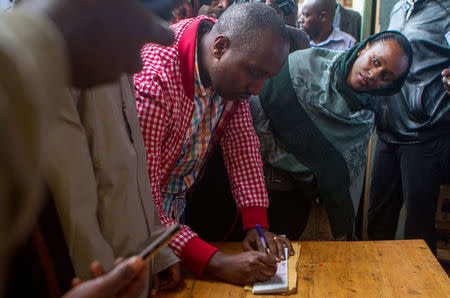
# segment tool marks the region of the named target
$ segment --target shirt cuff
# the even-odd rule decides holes
[[[187,242],[180,256],[181,260],[186,267],[192,272],[198,275],[202,275],[209,261],[212,256],[218,249],[204,241],[198,237],[195,237]]]
[[[241,218],[242,216],[243,227],[244,231],[249,230],[247,229],[255,228],[258,223],[260,227],[269,229],[269,227],[267,217],[267,208],[263,207],[246,207],[241,209],[240,208]]]

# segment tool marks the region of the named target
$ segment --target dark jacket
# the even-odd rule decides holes
[[[348,9],[342,6],[338,1],[335,14],[335,20],[339,20],[339,27],[338,29],[351,35],[359,42],[361,34],[361,17],[360,13],[354,10]]]
[[[441,71],[450,65],[450,50],[449,45],[445,38],[445,34],[450,30],[450,0],[420,0],[408,11],[409,5],[406,0],[402,0],[395,5],[391,14],[389,29],[401,31],[410,41],[413,51],[413,60],[410,72],[401,92],[389,97],[378,99],[376,105],[376,123],[378,135],[387,142],[394,143],[419,143],[431,140],[442,135],[450,133],[450,98],[446,93],[441,80]]]

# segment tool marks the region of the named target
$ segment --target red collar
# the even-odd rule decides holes
[[[201,22],[206,20],[215,23],[216,19],[203,16],[195,18],[193,22],[189,23],[183,32],[178,44],[178,48],[180,61],[180,67],[182,78],[183,87],[188,98],[193,100],[194,96],[194,71],[195,55],[196,39],[197,35],[198,27]]]

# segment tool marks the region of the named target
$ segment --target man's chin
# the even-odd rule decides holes
[[[227,101],[243,101],[247,100],[250,96],[251,95],[234,94],[232,95],[221,95],[222,98]]]

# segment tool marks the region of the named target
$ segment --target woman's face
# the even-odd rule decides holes
[[[395,40],[388,40],[386,41],[377,43],[373,45],[368,44],[364,49],[360,51],[359,55],[355,61],[348,75],[346,82],[352,89],[360,91],[377,89],[401,77],[407,69],[408,65],[408,58]]]

